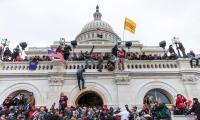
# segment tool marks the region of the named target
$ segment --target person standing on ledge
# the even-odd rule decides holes
[[[76,72],[78,82],[79,90],[87,88],[84,86],[85,81],[83,77],[83,72],[85,72],[85,68],[80,68],[79,70],[78,68],[77,74]],[[81,84],[80,82],[82,81],[82,87],[82,89],[80,84]]]

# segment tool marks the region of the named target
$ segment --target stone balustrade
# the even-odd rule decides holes
[[[0,71],[21,71],[19,72],[24,71],[28,71],[29,69],[29,62],[4,62],[2,63],[1,64]],[[39,63],[36,70],[45,70],[49,71],[47,70],[52,70],[53,68],[53,66],[51,62],[39,62]]]
[[[185,66],[188,66],[184,68],[187,69],[197,69],[199,68],[194,68],[188,67],[189,65],[189,60],[126,60],[125,63],[125,70],[123,71],[134,71],[132,72],[139,71],[160,71],[179,70]],[[11,72],[12,73],[13,71],[17,72],[29,71],[29,62],[1,62],[0,65],[0,69],[1,73],[3,72],[7,72],[7,73]],[[63,72],[74,72],[78,69],[86,66],[85,61],[67,61],[62,65],[61,65],[63,68]],[[40,72],[41,71],[45,72],[54,71],[56,70],[56,64],[53,64],[53,62],[47,61],[40,61],[38,65],[36,71]],[[97,72],[98,66],[97,68],[97,64],[95,65],[90,64],[87,69],[87,71],[92,72]],[[104,62],[103,65],[103,72],[108,72],[106,62]],[[185,62],[184,63],[184,64],[181,63]],[[64,64],[64,68],[63,66]],[[94,71],[95,70],[97,71]]]
[[[133,70],[131,69],[137,70],[152,69],[156,70],[154,69],[177,69],[179,67],[177,63],[177,61],[173,60],[147,60],[143,61],[139,60],[132,61],[132,60],[130,61],[126,61],[126,69],[129,70]]]

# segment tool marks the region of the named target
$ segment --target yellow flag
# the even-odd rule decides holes
[[[124,29],[125,30],[127,30],[132,33],[135,33],[136,23],[130,19],[129,18],[125,18]]]

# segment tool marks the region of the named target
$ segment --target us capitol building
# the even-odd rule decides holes
[[[191,68],[188,58],[180,58],[176,60],[125,60],[125,68],[122,72],[117,69],[113,71],[108,71],[106,68],[106,63],[103,63],[103,68],[102,72],[97,72],[97,65],[90,64],[84,75],[86,89],[80,91],[76,79],[76,72],[80,67],[85,65],[85,61],[67,61],[63,64],[57,63],[59,62],[44,61],[39,62],[36,71],[29,71],[29,62],[0,62],[0,105],[9,95],[15,96],[21,93],[25,93],[33,92],[36,102],[36,106],[46,106],[50,107],[53,103],[59,100],[60,93],[63,92],[68,98],[68,105],[75,105],[81,103],[92,103],[102,105],[106,105],[115,107],[119,106],[120,107],[126,104],[130,106],[142,106],[144,97],[148,95],[153,97],[151,98],[155,100],[160,99],[167,104],[174,104],[176,96],[179,93],[190,99],[200,96],[200,68]],[[94,53],[100,53],[104,54],[111,53],[111,49],[116,43],[121,42],[121,45],[129,52],[137,52],[139,53],[144,52],[147,54],[157,54],[164,55],[164,50],[158,46],[145,46],[138,41],[132,41],[132,45],[130,49],[125,46],[125,42],[121,41],[120,37],[116,34],[111,26],[101,19],[102,15],[97,8],[95,13],[93,15],[94,19],[85,25],[75,39],[78,44],[73,53],[79,54],[82,49],[83,52],[90,51],[93,45],[95,46]],[[47,55],[48,49],[52,48],[56,49],[60,43],[59,41],[55,41],[50,47],[31,47],[26,51],[27,57],[36,56],[40,56]],[[102,38],[97,38],[97,28],[101,29],[103,34]],[[70,44],[70,42],[66,42],[65,44]]]

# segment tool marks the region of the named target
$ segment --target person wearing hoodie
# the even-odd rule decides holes
[[[115,114],[115,116],[118,116],[116,115],[121,116],[121,120],[129,120],[129,114],[131,114],[127,111],[126,107],[123,107],[118,114]]]
[[[192,112],[195,113],[196,117],[197,115],[197,120],[200,120],[200,104],[197,98],[193,98],[193,103],[192,108],[186,113],[189,114]]]

